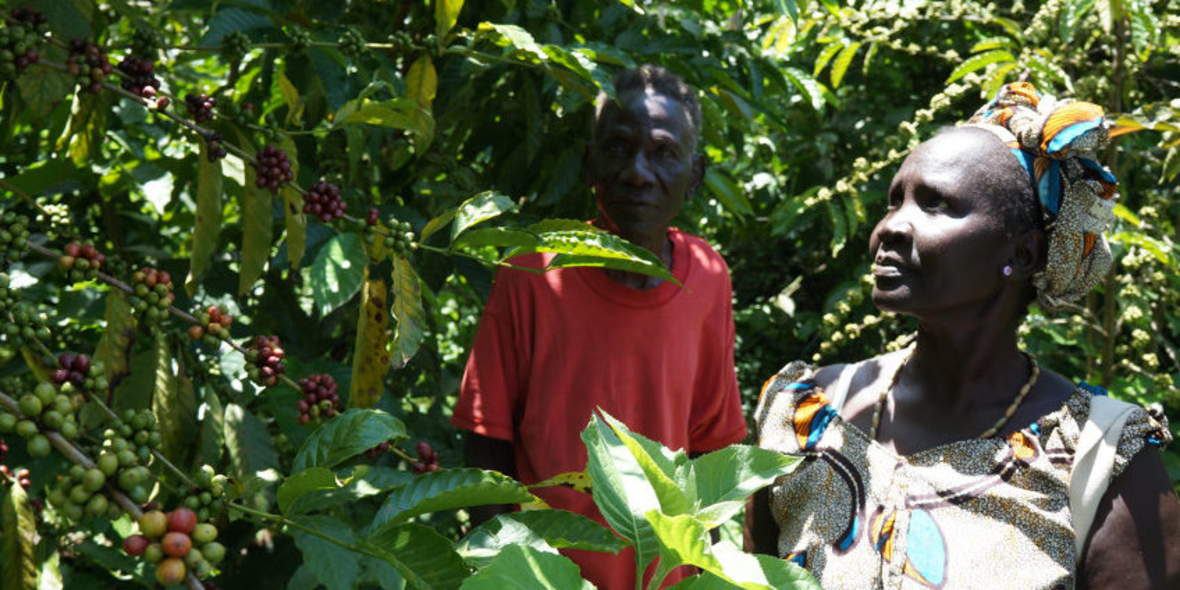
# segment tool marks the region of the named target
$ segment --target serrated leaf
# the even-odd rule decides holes
[[[393,259],[393,269],[391,282],[393,294],[393,302],[389,312],[396,321],[396,333],[390,345],[392,360],[396,368],[404,367],[417,352],[424,337],[425,323],[425,313],[422,305],[420,280],[411,263],[404,257],[398,256]]]
[[[395,568],[406,580],[410,587],[426,589],[448,590],[457,588],[471,573],[454,549],[452,542],[428,527],[414,523],[404,523],[393,527],[385,527],[366,537],[362,542],[362,546],[381,557]]]
[[[747,498],[756,491],[772,483],[777,477],[793,472],[800,459],[756,447],[744,445],[732,445],[723,449],[706,454],[692,461],[696,473],[701,475],[696,480],[697,497],[704,508],[721,503],[735,503],[738,511]],[[709,518],[702,519],[707,526],[719,525],[734,514],[709,512]]]
[[[187,465],[192,451],[192,440],[197,434],[196,403],[193,385],[172,355],[168,342],[162,335],[157,335],[155,345],[157,349],[156,357],[154,394],[152,398],[152,411],[160,427],[161,441],[160,452],[174,464]]]
[[[436,35],[440,49],[444,47],[447,34],[456,23],[464,3],[464,0],[435,0],[435,7]]]
[[[321,246],[307,271],[311,285],[312,297],[320,314],[326,315],[348,302],[359,292],[364,281],[366,267],[364,251],[360,234],[354,231],[335,235]]]
[[[273,231],[272,192],[255,187],[255,170],[253,166],[247,166],[245,172],[245,185],[243,193],[242,214],[242,240],[238,294],[242,295],[248,292],[261,275],[269,258]]]
[[[844,47],[843,41],[836,39],[826,45],[817,58],[816,62],[813,69],[812,76],[818,77],[831,61]]]
[[[279,467],[278,457],[272,445],[271,437],[264,423],[256,415],[237,404],[230,403],[225,408],[225,423],[224,438],[230,461],[231,474],[242,480],[254,476],[259,472]]]
[[[946,81],[947,85],[969,74],[993,64],[1003,62],[1012,62],[1016,60],[1010,52],[1000,49],[996,49],[985,53],[973,56],[955,68]]]
[[[364,272],[365,279],[361,291],[361,300],[358,311],[357,332],[353,350],[352,378],[350,384],[349,406],[355,408],[370,408],[375,406],[384,392],[384,381],[392,362],[386,344],[389,340],[388,286],[379,278],[370,278],[367,266]]]
[[[284,480],[276,492],[276,502],[282,514],[291,514],[291,507],[299,498],[311,492],[323,490],[335,490],[340,488],[334,473],[328,469],[320,467],[313,467],[296,472]]]
[[[615,532],[630,542],[635,549],[638,562],[642,570],[658,554],[659,548],[650,524],[645,515],[651,511],[658,511],[660,504],[655,491],[638,462],[627,447],[607,424],[595,414],[581,435],[588,452],[587,471],[592,479],[594,490],[593,499],[606,521]]]
[[[185,288],[190,297],[195,293],[198,285],[205,277],[213,254],[217,251],[222,221],[223,177],[221,159],[210,163],[206,142],[200,142],[200,152],[198,157],[196,203],[192,251],[190,259],[190,269],[185,281]]]
[[[794,84],[814,110],[821,110],[824,102],[823,89],[819,82],[811,75],[803,71],[793,67],[787,67],[782,69],[784,76]]]
[[[740,218],[753,213],[753,208],[744,192],[729,176],[709,167],[704,176],[704,183],[712,195],[716,197],[726,209]]]
[[[833,63],[830,78],[832,83],[832,87],[835,88],[839,86],[853,59],[863,43],[855,42],[844,47],[839,54]]]
[[[514,544],[528,544],[539,549],[572,549],[616,553],[627,547],[625,543],[604,526],[580,514],[562,510],[529,510],[498,515],[470,532],[460,545],[460,552],[469,561],[484,562],[505,547]]]
[[[3,504],[0,508],[0,548],[4,562],[0,566],[0,590],[23,590],[35,587],[37,579],[36,542],[37,536],[35,515],[26,493],[22,486],[9,484],[3,494]]]
[[[383,442],[406,437],[404,423],[383,411],[374,409],[351,409],[326,422],[313,432],[298,451],[292,466],[292,472],[314,467],[332,468],[352,457]]]
[[[350,590],[354,588],[360,572],[360,554],[345,547],[304,531],[299,528],[289,528],[297,546],[303,554],[304,564],[312,575],[329,590]],[[356,544],[356,533],[343,521],[337,518],[328,516],[298,516],[291,519],[302,526],[315,530],[318,534],[336,539],[348,545]]]
[[[461,589],[466,590],[501,590],[507,588],[526,588],[542,590],[558,590],[575,589],[588,590],[594,588],[592,584],[582,578],[578,565],[566,557],[524,546],[508,546],[503,549],[489,564],[463,582]]]
[[[461,468],[428,472],[420,475],[404,486],[390,492],[375,516],[371,525],[371,530],[402,522],[417,515],[452,509],[491,504],[517,504],[531,501],[535,498],[523,485],[509,477],[497,472],[471,468]]]
[[[423,108],[430,109],[436,94],[438,81],[437,74],[433,62],[428,53],[423,53],[411,66],[406,76],[407,98],[414,101]],[[447,0],[436,0],[441,3]]]
[[[455,211],[451,237],[452,241],[469,229],[478,224],[508,212],[514,212],[518,209],[514,201],[508,197],[496,191],[485,191],[463,202]]]

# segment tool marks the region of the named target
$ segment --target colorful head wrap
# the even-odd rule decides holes
[[[1055,99],[1052,95],[1041,95],[1031,83],[1017,82],[1005,85],[990,102],[977,111],[968,123],[992,131],[1005,142],[1027,172],[1040,203],[1049,237],[1048,259],[1045,268],[1033,278],[1040,306],[1051,311],[1062,303],[1079,299],[1104,277],[1112,262],[1111,252],[1103,234],[1114,222],[1113,203],[1117,195],[1117,179],[1091,156],[1109,140],[1109,129],[1101,106],[1090,103]]]

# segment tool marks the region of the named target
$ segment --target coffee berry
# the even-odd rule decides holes
[[[134,291],[131,301],[132,307],[153,323],[161,321],[167,317],[170,305],[175,301],[170,273],[149,267],[145,267],[132,275],[131,286]]]
[[[311,186],[304,195],[304,201],[303,212],[309,214],[317,216],[325,223],[339,219],[347,210],[347,205],[342,199],[339,188],[334,184],[321,180]]]
[[[76,78],[80,93],[84,91],[96,94],[101,91],[104,80],[111,75],[113,68],[105,51],[99,46],[87,40],[75,39],[70,42],[70,54],[66,62],[67,72]]]
[[[293,171],[286,152],[268,144],[258,154],[254,164],[256,171],[255,187],[264,188],[275,191],[284,186],[293,179]]]
[[[297,382],[304,397],[297,402],[299,413],[298,421],[304,425],[312,422],[319,422],[321,418],[330,418],[336,415],[340,402],[338,391],[338,386],[334,378],[327,374],[316,374],[302,378]]]
[[[74,282],[80,282],[96,279],[99,271],[106,260],[106,256],[97,250],[93,245],[72,242],[67,244],[63,250],[63,254],[58,260],[58,266],[66,272],[68,279]]]
[[[246,371],[251,380],[261,386],[271,387],[277,384],[278,376],[286,371],[282,363],[285,353],[281,347],[278,336],[266,336],[258,335],[250,344],[246,352]]]

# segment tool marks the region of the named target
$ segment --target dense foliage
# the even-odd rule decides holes
[[[546,554],[557,546],[617,551],[618,539],[598,527],[544,510],[470,531],[462,507],[532,499],[526,488],[500,475],[460,468],[459,434],[446,422],[494,269],[509,252],[559,251],[558,265],[597,265],[663,274],[650,255],[581,223],[594,213],[581,168],[595,98],[619,68],[654,61],[677,72],[702,91],[706,184],[677,222],[714,243],[732,266],[739,378],[748,405],[763,380],[790,359],[849,360],[902,344],[913,326],[875,310],[867,298],[867,239],[893,171],[912,145],[973,112],[1000,84],[1025,77],[1049,92],[1102,104],[1122,133],[1104,159],[1122,181],[1113,273],[1073,314],[1047,315],[1034,308],[1022,337],[1047,367],[1180,417],[1180,329],[1174,181],[1180,169],[1180,12],[1174,0],[1053,0],[1037,3],[768,1],[606,2],[571,0],[293,2],[288,0],[133,2],[9,2],[0,34],[0,325],[0,423],[6,491],[0,517],[0,587],[137,587],[203,573],[224,587],[484,586],[531,563],[573,586],[578,574]],[[693,563],[708,573],[689,582],[701,588],[809,583],[804,577],[707,541],[706,530],[730,519],[743,498],[787,467],[740,445],[693,461],[632,435],[607,417],[588,426],[589,476],[617,534],[664,562]],[[159,527],[153,508],[170,515],[190,508],[200,524]],[[757,571],[765,578],[733,578],[734,571]],[[1180,461],[1169,451],[1169,466],[1180,480]]]

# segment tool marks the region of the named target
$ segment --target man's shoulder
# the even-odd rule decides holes
[[[728,266],[723,257],[703,238],[685,232],[676,228],[670,228],[670,234],[675,243],[685,246],[691,258],[702,268],[706,270],[708,274],[723,274],[728,276]]]

